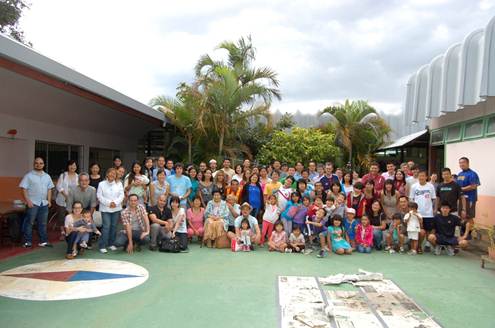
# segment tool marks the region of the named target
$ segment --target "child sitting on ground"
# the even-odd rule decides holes
[[[404,223],[407,224],[407,235],[411,243],[411,248],[408,254],[411,255],[417,255],[419,235],[422,223],[422,216],[417,212],[418,204],[414,202],[409,202],[409,212],[405,214],[404,219]]]
[[[88,248],[87,244],[89,240],[91,232],[97,235],[101,235],[93,221],[91,213],[89,210],[82,210],[82,219],[74,222],[73,225],[74,228],[84,227],[86,231],[82,232],[78,232],[77,236],[74,243],[74,251],[77,251],[77,247],[78,243],[81,248]]]
[[[284,226],[283,225],[280,221],[275,224],[275,231],[273,231],[268,243],[269,247],[269,251],[273,251],[284,252],[288,250],[287,245],[287,236],[284,230]]]
[[[345,231],[342,226],[343,218],[339,215],[334,215],[333,220],[333,225],[328,228],[327,240],[327,244],[331,247],[332,251],[339,255],[348,254],[348,255],[352,254],[352,250],[350,245],[347,239],[346,240],[346,235]]]
[[[296,226],[291,234],[289,238],[289,242],[288,249],[290,249],[292,253],[293,252],[299,253],[303,251],[305,248],[305,239],[303,234],[302,233],[300,228]]]
[[[356,232],[356,237],[357,251],[360,253],[370,253],[373,245],[373,228],[370,224],[369,219],[367,215],[363,215],[361,219],[361,223],[357,225]]]
[[[247,252],[245,251],[250,251],[254,248],[253,247],[251,243],[251,239],[253,236],[253,234],[250,227],[248,219],[244,219],[241,221],[240,236],[238,241],[238,245],[237,250]]]
[[[267,197],[267,202],[265,206],[265,211],[263,215],[262,230],[260,241],[260,246],[263,247],[265,242],[265,238],[269,240],[272,234],[274,227],[275,222],[279,219],[280,211],[277,203],[277,199],[275,195],[272,194]]]
[[[355,219],[355,209],[353,208],[347,208],[346,211],[346,218],[343,223],[344,228],[346,232],[347,238],[353,250],[356,248],[356,239],[355,241],[356,231],[357,225],[359,224],[358,220]]]
[[[392,217],[392,222],[390,225],[388,233],[386,237],[387,246],[384,251],[388,251],[391,254],[395,253],[398,248],[400,253],[404,253],[404,246],[403,248],[404,243],[406,228],[402,221],[402,215],[399,213],[395,213]]]

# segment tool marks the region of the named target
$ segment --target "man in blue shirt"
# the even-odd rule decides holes
[[[325,174],[320,180],[323,186],[324,191],[327,192],[330,188],[333,182],[340,184],[340,182],[337,176],[338,175],[333,174],[333,171],[334,167],[332,162],[327,162],[325,165]]]
[[[474,219],[476,214],[475,212],[476,208],[477,196],[477,189],[480,184],[478,174],[469,168],[469,159],[466,157],[461,157],[459,160],[459,165],[462,171],[458,174],[457,181],[458,184],[461,188],[464,198],[462,206],[466,211],[468,218]]]
[[[51,207],[51,198],[52,194],[51,190],[54,186],[51,177],[43,171],[44,165],[44,160],[37,156],[34,161],[34,169],[24,176],[19,186],[22,190],[23,196],[27,205],[26,216],[23,223],[24,242],[23,247],[32,247],[32,229],[35,219],[38,223],[38,231],[40,239],[39,247],[52,247],[48,242],[47,231],[48,208]]]
[[[189,177],[183,175],[183,171],[184,169],[182,163],[177,163],[175,167],[175,174],[167,177],[167,181],[170,186],[170,195],[172,196],[174,195],[180,198],[181,203],[181,207],[186,208],[187,204],[187,199],[192,190],[192,185]]]

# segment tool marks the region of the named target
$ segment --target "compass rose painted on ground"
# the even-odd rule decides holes
[[[0,273],[0,296],[28,300],[60,300],[79,299],[97,297],[121,292],[135,287],[145,282],[148,278],[148,271],[142,267],[129,262],[109,260],[82,259],[69,261],[63,260],[43,262],[19,267]]]

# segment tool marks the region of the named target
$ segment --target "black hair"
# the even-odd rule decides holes
[[[170,204],[172,204],[174,202],[178,203],[180,206],[180,198],[178,196],[174,195],[172,196],[171,196],[170,200]]]
[[[469,163],[469,159],[466,157],[462,157],[458,160],[461,161],[459,160],[464,160],[468,163]]]
[[[242,226],[245,222],[248,226],[249,229],[250,227],[249,220],[245,218],[243,219],[242,219],[240,227],[242,228]]]
[[[179,162],[175,164],[175,169],[180,168],[184,168],[184,165],[181,163]]]
[[[364,186],[363,186],[362,182],[356,182],[355,184],[354,182],[353,188],[356,189],[363,189]]]
[[[129,195],[128,198],[129,200],[131,197],[135,197],[139,199],[139,196],[137,194],[133,193]]]
[[[418,209],[418,204],[415,202],[410,201],[408,205],[408,207],[416,210]]]
[[[140,167],[140,172],[138,173],[142,174],[143,170],[143,167],[139,162],[135,161],[132,165],[128,177],[128,184],[131,184],[135,177],[134,167],[137,165],[141,166]]]
[[[444,168],[443,168],[441,172],[444,173],[442,172],[446,172],[451,173],[451,172],[450,168],[446,167]]]
[[[77,167],[77,163],[76,160],[72,159],[71,159],[67,161],[66,169],[68,170],[68,167],[74,164],[76,164]]]
[[[395,220],[402,220],[402,214],[400,213],[395,213],[394,215],[393,213],[392,219]]]
[[[449,207],[447,208],[451,209],[451,206],[448,202],[444,201],[441,203],[441,207]]]

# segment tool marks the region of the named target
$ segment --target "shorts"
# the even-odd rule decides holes
[[[425,231],[430,231],[434,229],[434,218],[428,217],[424,217],[423,220],[423,227]]]
[[[407,234],[408,239],[417,241],[419,238],[419,232],[417,231],[408,231]]]
[[[444,236],[446,235],[435,234],[436,238],[436,243],[439,245],[449,245],[454,246],[458,245],[458,241],[457,237],[453,236],[453,237]]]

